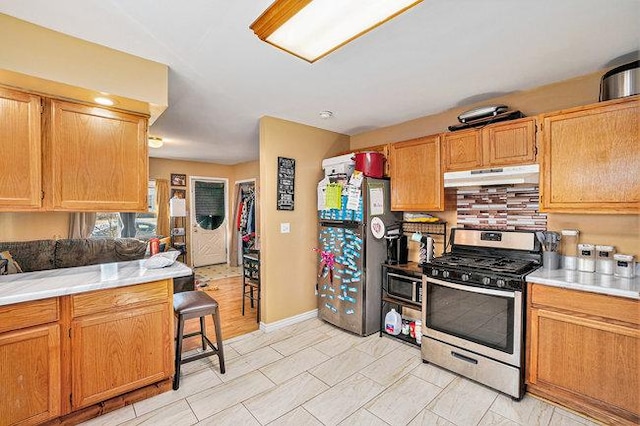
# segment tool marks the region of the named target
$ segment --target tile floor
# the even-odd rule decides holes
[[[592,421],[527,395],[520,403],[490,389],[432,365],[422,363],[418,348],[377,334],[364,338],[349,334],[319,320],[313,319],[270,333],[258,331],[228,340],[224,346],[227,374],[220,375],[216,356],[183,365],[181,384],[179,391],[170,391],[91,420],[83,425],[235,425],[437,425],[441,426],[536,425],[570,426],[597,425]]]
[[[242,267],[240,266],[234,267],[227,264],[219,264],[217,265],[213,265],[194,268],[196,281],[196,285],[201,284],[208,284],[212,281],[224,278],[239,277],[242,273]]]

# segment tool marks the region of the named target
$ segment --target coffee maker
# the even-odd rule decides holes
[[[387,264],[393,265],[398,264],[406,264],[408,261],[408,238],[404,235],[400,234],[398,235],[391,235],[386,237],[387,243]]]

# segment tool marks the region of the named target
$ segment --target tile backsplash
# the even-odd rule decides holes
[[[515,185],[476,187],[461,188],[457,190],[457,227],[480,229],[487,228],[505,230],[547,230],[547,215],[539,212],[539,186],[530,184]]]

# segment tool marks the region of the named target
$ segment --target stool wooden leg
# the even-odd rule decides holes
[[[251,294],[250,301],[250,307],[253,308],[254,308],[254,289],[253,287],[254,286],[250,287],[250,296]]]
[[[258,286],[257,289],[257,320],[258,324],[260,320],[260,311],[261,297],[260,286]]]
[[[220,324],[219,307],[212,316],[214,321],[216,337],[216,343],[220,367],[221,374],[225,374],[225,366],[223,348],[221,328]]]
[[[181,359],[182,345],[184,326],[184,318],[181,314],[178,317],[178,331],[176,341],[175,364],[175,374],[173,384],[173,389],[177,391],[179,387],[180,375]]]
[[[200,326],[201,334],[202,350],[206,352],[207,347],[206,340],[205,341],[206,331],[206,324],[205,326],[206,321],[204,320],[207,319],[203,316],[204,317],[200,317]]]

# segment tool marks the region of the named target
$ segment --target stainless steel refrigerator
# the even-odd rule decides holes
[[[385,179],[364,178],[360,187],[361,193],[357,209],[348,209],[347,196],[343,195],[340,209],[325,209],[319,211],[320,226],[319,230],[317,294],[319,318],[346,330],[361,335],[368,335],[380,331],[381,275],[381,264],[386,260],[386,241],[383,233],[388,226],[394,224],[401,216],[390,211],[390,188],[389,181]]]

